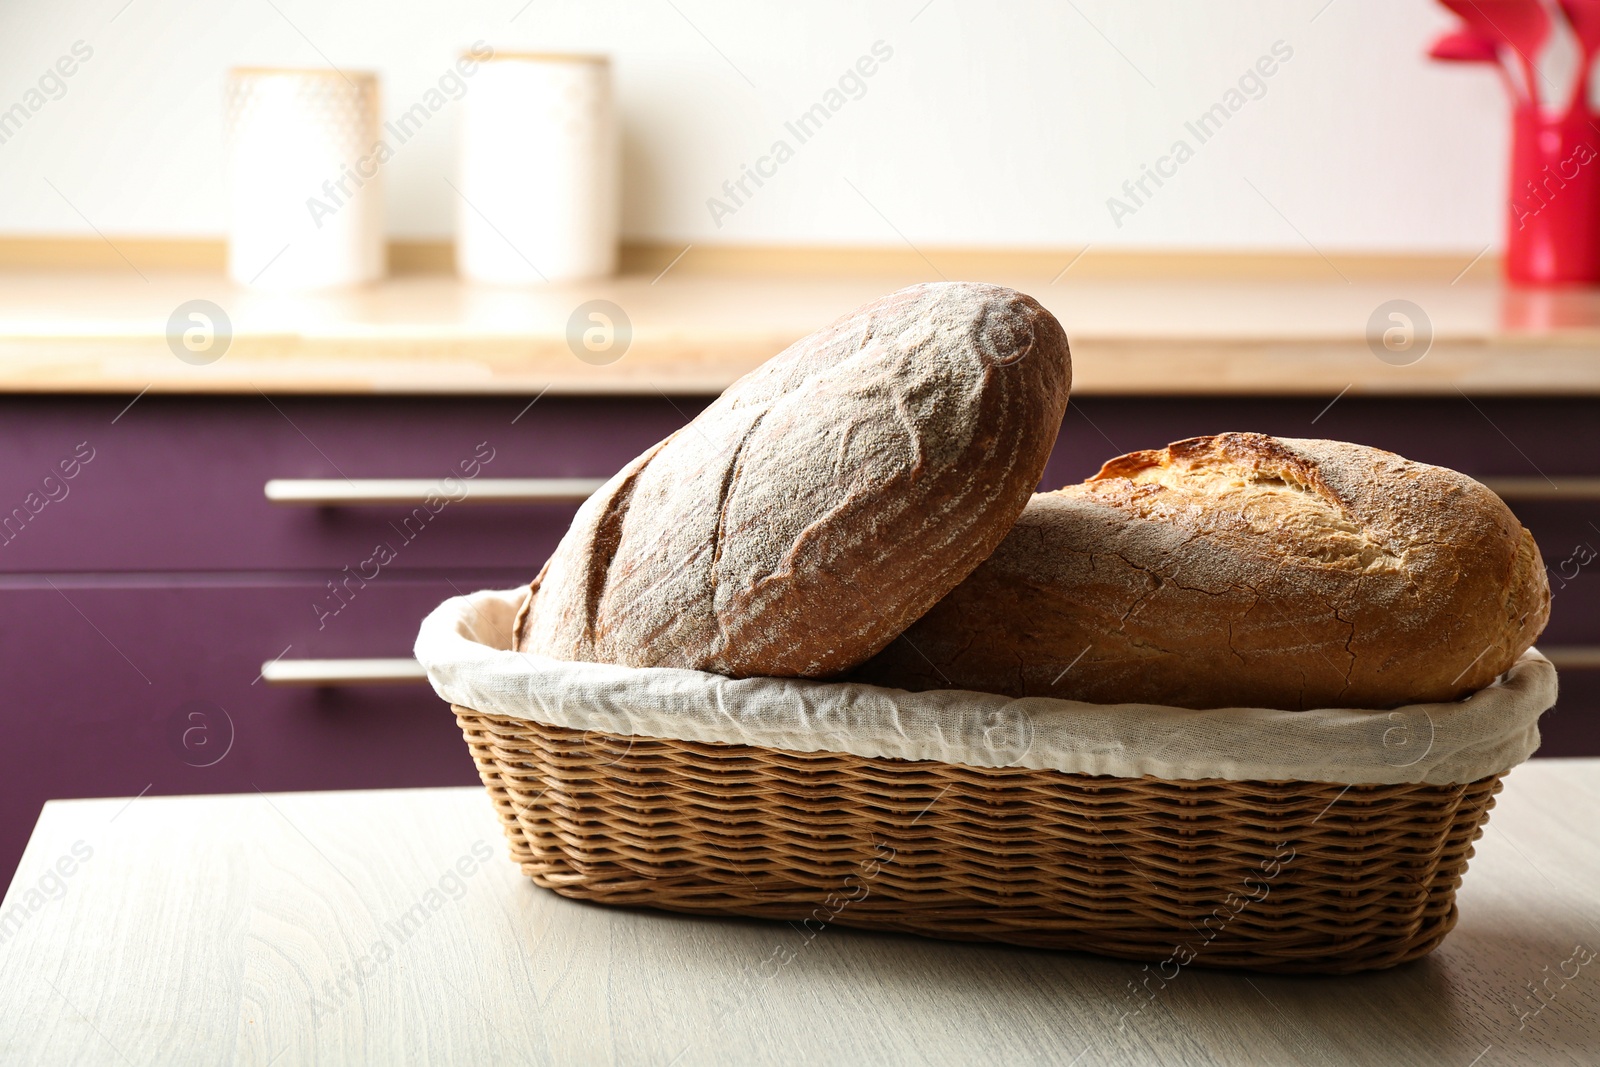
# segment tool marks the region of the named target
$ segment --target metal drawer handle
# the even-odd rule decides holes
[[[1585,501],[1600,500],[1600,478],[1568,476],[1555,479],[1555,485],[1543,478],[1527,477],[1486,477],[1478,480],[1505,500],[1556,500]]]
[[[277,660],[264,663],[260,677],[270,685],[327,686],[375,684],[418,684],[427,682],[427,675],[421,664],[411,658],[376,659],[329,659]],[[1600,645],[1550,646],[1539,649],[1559,670],[1581,670],[1600,669]]]
[[[437,497],[443,494],[439,479],[270,479],[264,485],[266,500],[279,505],[334,507],[388,505],[422,505],[429,496]],[[461,481],[467,495],[458,502],[467,504],[537,504],[582,502],[604,483],[605,479],[585,478],[481,478]]]
[[[411,658],[375,659],[327,659],[275,660],[262,664],[261,679],[270,685],[289,686],[327,686],[426,683],[426,672],[420,663]]]
[[[426,670],[412,658],[328,659],[275,660],[262,664],[261,679],[270,685],[287,686],[328,686],[394,684],[422,684],[427,682]],[[1600,669],[1600,645],[1583,646],[1550,646],[1540,650],[1559,670]]]
[[[441,492],[437,479],[270,479],[264,485],[266,500],[283,505],[334,507],[406,504],[421,505],[429,495]],[[581,503],[604,483],[604,478],[482,478],[463,482],[468,492],[462,503],[499,504]],[[1505,500],[1600,500],[1600,477],[1562,477],[1555,486],[1541,477],[1486,477],[1479,480]]]
[[[1539,651],[1559,670],[1591,670],[1600,669],[1600,645],[1585,645],[1581,646],[1559,646],[1539,647]]]

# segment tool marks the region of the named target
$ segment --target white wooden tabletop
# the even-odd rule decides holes
[[[1132,993],[1141,965],[1072,954],[953,943],[829,928],[809,940],[785,923],[705,919],[582,905],[533,887],[512,865],[483,791],[456,789],[58,801],[47,804],[0,912],[0,1061],[9,1064],[589,1063],[618,1064],[910,1063],[1199,1064],[1594,1064],[1600,1060],[1600,860],[1600,760],[1543,760],[1512,773],[1462,889],[1460,926],[1430,958],[1392,971],[1329,980],[1186,970],[1150,1003]]]

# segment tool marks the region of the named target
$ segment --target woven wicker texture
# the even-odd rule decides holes
[[[1341,973],[1392,966],[1430,952],[1456,922],[1455,894],[1500,782],[1498,775],[1464,785],[1375,785],[1127,779],[787,751],[578,731],[454,708],[516,859],[534,882],[569,897],[602,903],[802,921],[811,931],[833,924],[1092,952],[1154,962],[1289,972]]]

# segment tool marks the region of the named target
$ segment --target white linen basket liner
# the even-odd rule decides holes
[[[861,684],[773,678],[736,679],[690,670],[569,662],[510,650],[513,619],[527,591],[525,587],[451,598],[423,621],[414,651],[441,699],[478,712],[584,731],[753,746],[801,752],[845,752],[864,757],[938,761],[984,767],[1019,767],[1125,778],[1153,777],[1172,780],[1309,781],[1350,784],[1467,783],[1510,770],[1538,748],[1537,718],[1557,700],[1556,671],[1537,650],[1530,650],[1495,683],[1458,702],[1410,705],[1391,711],[1335,709],[1288,711],[1253,708],[1194,710],[1143,704],[1100,705],[1042,697],[1021,699],[964,691],[913,693]]]

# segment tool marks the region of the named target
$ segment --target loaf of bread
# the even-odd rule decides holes
[[[989,284],[944,283],[913,286],[876,301],[799,341],[735,383],[692,422],[627,465],[584,504],[538,578],[516,623],[517,647],[563,659],[705,670],[732,676],[827,676],[855,666],[879,650],[961,581],[1001,542],[1037,486],[1064,413],[1071,378],[1067,340],[1057,320],[1027,295]]]
[[[1182,707],[1375,708],[1456,699],[1490,683],[1532,645],[1548,620],[1550,595],[1541,557],[1531,536],[1494,493],[1465,475],[1354,444],[1229,432],[1115,458],[1089,481],[1035,497],[996,553],[887,649],[854,673],[861,680],[909,690],[952,688],[1103,703],[1141,702]]]

